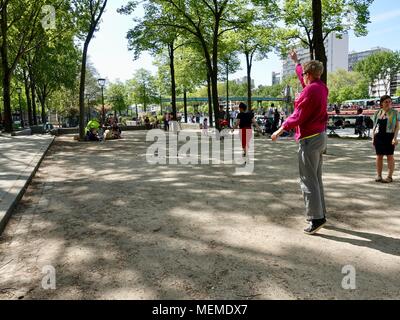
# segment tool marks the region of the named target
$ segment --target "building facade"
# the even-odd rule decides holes
[[[391,96],[395,96],[398,89],[400,89],[400,74],[397,74],[394,78],[390,80],[388,78],[386,81],[380,80],[376,80],[372,86],[369,86],[369,93],[370,97],[378,98],[382,96],[387,94]]]
[[[281,80],[281,73],[276,72],[272,72],[272,85],[280,84]]]
[[[349,56],[348,58],[349,50],[349,38],[348,34],[342,35],[341,40],[335,33],[331,33],[324,42],[327,59],[327,68],[328,72],[333,72],[340,69],[348,70]],[[283,63],[282,78],[295,74],[295,66],[292,60],[288,57]],[[297,48],[296,50],[298,57],[302,63],[310,60],[310,54],[308,48]]]
[[[377,98],[383,95],[387,94],[395,97],[396,92],[400,87],[400,73],[392,79],[387,79],[386,81],[380,80],[376,80],[374,84],[369,87],[369,93],[370,97],[373,97]],[[360,61],[371,55],[375,54],[379,52],[391,52],[391,50],[386,48],[377,47],[367,50],[359,52],[351,52],[349,55],[349,71],[353,71],[356,64]]]
[[[384,52],[384,51],[388,52],[392,51],[390,49],[378,47],[376,47],[371,49],[359,52],[351,52],[348,57],[348,62],[349,68],[348,66],[348,71],[353,71],[355,64],[362,60],[369,56],[379,52]]]
[[[235,83],[240,85],[241,84],[246,84],[247,86],[247,76],[244,76],[244,77],[237,79],[233,80]],[[255,84],[254,79],[251,79],[251,87],[252,89],[255,88]]]

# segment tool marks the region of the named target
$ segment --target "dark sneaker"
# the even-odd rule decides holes
[[[309,234],[307,235],[312,235],[319,231],[326,223],[327,222],[325,218],[324,219],[312,220],[309,225],[305,230],[304,228],[304,233]]]
[[[307,223],[311,223],[313,219],[311,218],[306,218],[305,221]],[[324,219],[326,219],[326,216],[324,216]]]

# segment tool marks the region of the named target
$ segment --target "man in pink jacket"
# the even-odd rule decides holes
[[[322,178],[322,170],[323,154],[326,149],[327,143],[326,127],[328,119],[327,108],[329,90],[320,78],[324,70],[322,62],[316,61],[310,61],[303,64],[303,67],[299,62],[295,51],[290,54],[296,65],[296,72],[303,87],[303,91],[295,102],[295,107],[293,113],[272,136],[272,140],[276,141],[283,132],[295,129],[296,133],[295,137],[299,144],[299,150],[298,154],[299,158],[300,183],[304,198],[307,218],[309,225],[304,231],[307,234],[314,234],[326,224],[326,211]]]

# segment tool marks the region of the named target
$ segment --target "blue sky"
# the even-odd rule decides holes
[[[155,73],[156,69],[152,64],[152,58],[147,54],[143,54],[139,60],[133,62],[132,53],[128,51],[127,46],[126,33],[133,26],[132,17],[121,15],[115,11],[128,1],[124,0],[113,0],[109,2],[107,10],[104,15],[100,29],[91,43],[89,49],[89,53],[90,59],[94,64],[101,76],[113,81],[119,79],[122,81],[132,78],[133,73],[138,69],[143,67]],[[350,32],[349,51],[360,51],[379,46],[388,48],[394,50],[400,50],[400,1],[396,0],[375,0],[371,8],[371,22],[368,26],[369,33],[366,37],[358,38]],[[256,86],[261,85],[271,85],[271,71],[279,72],[281,69],[281,63],[278,57],[274,54],[270,54],[269,59],[255,62],[253,68],[252,77],[254,78]],[[246,72],[243,60],[241,70],[230,76],[232,79],[245,76]]]

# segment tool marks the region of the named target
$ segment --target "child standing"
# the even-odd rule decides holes
[[[206,117],[203,121],[202,129],[202,133],[207,136],[208,134],[208,120]]]

